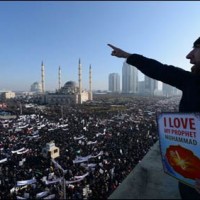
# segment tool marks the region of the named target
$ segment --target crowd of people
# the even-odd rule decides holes
[[[0,198],[5,199],[107,199],[110,195],[122,182],[126,177],[142,159],[159,138],[157,128],[156,115],[161,112],[175,112],[179,101],[178,97],[175,98],[133,97],[131,101],[125,104],[126,110],[116,110],[112,112],[107,111],[103,112],[91,112],[80,107],[71,107],[66,116],[61,119],[59,115],[49,118],[40,114],[20,115],[15,119],[5,120],[0,120]],[[46,144],[52,141],[59,148],[60,154],[58,158],[44,157],[42,151]]]

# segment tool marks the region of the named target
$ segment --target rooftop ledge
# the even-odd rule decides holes
[[[132,171],[109,197],[108,199],[181,199],[179,192],[178,185],[178,180],[166,174],[163,170],[159,146],[159,141],[157,141],[151,149],[142,160],[141,162],[136,165],[136,166]]]

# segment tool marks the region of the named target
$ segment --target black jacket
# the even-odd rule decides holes
[[[169,65],[166,65],[152,59],[144,57],[144,56],[136,54],[133,54],[127,58],[127,63],[134,66],[138,69],[143,73],[151,78],[158,80],[177,88],[182,91],[182,97],[179,106],[179,111],[182,112],[200,112],[200,76],[184,70],[180,68]]]
[[[200,112],[200,76],[184,70],[180,68],[169,65],[166,65],[159,62],[155,60],[147,58],[137,54],[133,54],[127,58],[127,63],[134,66],[140,70],[141,72],[150,77],[154,79],[158,80],[175,87],[181,90],[182,92],[182,97],[179,106],[179,111],[182,112]],[[179,182],[179,188],[180,194],[182,199],[199,199],[200,197],[198,192],[193,188],[186,185],[181,182]]]

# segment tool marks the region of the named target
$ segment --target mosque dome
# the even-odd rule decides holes
[[[72,81],[68,81],[68,83],[67,81],[61,89],[60,88],[60,93],[65,94],[74,94],[78,93],[78,88],[76,82]]]
[[[41,87],[41,83],[37,82],[34,82],[31,86],[31,90],[29,91],[34,92],[41,92],[42,86]]]
[[[77,87],[76,82],[72,81],[69,81],[65,83],[64,86],[65,87],[69,88],[73,88]]]

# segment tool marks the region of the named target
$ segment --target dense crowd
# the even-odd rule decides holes
[[[0,120],[0,199],[62,199],[65,197],[68,199],[105,199],[121,184],[124,179],[142,159],[158,139],[156,115],[161,112],[173,112],[177,110],[177,106],[179,101],[178,97],[162,99],[156,98],[135,97],[125,105],[127,109],[103,112],[90,112],[85,110],[80,107],[71,107],[65,117],[61,119],[59,115],[49,119],[41,114],[19,115],[16,119],[6,120]],[[42,154],[42,149],[52,140],[60,150],[60,156],[54,159],[49,157],[45,158]]]

